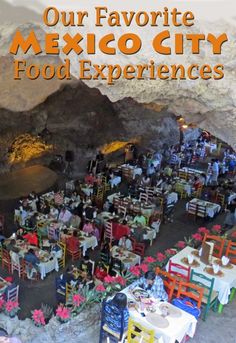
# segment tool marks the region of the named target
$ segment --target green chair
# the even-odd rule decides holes
[[[190,278],[190,282],[204,288],[204,295],[202,301],[202,305],[204,306],[203,315],[203,320],[205,321],[207,316],[210,309],[211,307],[215,311],[217,311],[218,301],[218,292],[217,292],[213,290],[214,284],[214,278],[209,278],[203,274],[194,272],[194,270],[192,270]]]

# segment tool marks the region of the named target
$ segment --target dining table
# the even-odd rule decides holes
[[[212,273],[212,264],[216,263],[220,263],[219,259],[213,256],[211,263],[207,265],[201,261],[199,256],[197,256],[197,250],[189,246],[188,246],[169,259],[174,263],[187,266],[188,266],[192,269],[197,273],[204,274],[206,277],[215,279],[214,284],[214,290],[218,292],[218,299],[221,304],[224,305],[228,303],[231,289],[236,287],[236,265],[232,264],[228,264],[227,266],[220,266],[220,274],[219,272],[216,274]],[[194,259],[197,263],[193,263],[191,266],[188,262],[188,255],[194,255]],[[166,266],[167,272],[168,270],[169,261]]]
[[[111,250],[111,256],[114,258],[119,259],[122,263],[124,267],[124,269],[128,270],[132,266],[134,266],[141,263],[141,257],[138,255],[126,249],[122,248],[118,246],[113,246]]]
[[[191,201],[186,204],[186,211],[188,211],[188,209],[189,203],[194,204],[201,206],[205,206],[206,208],[206,213],[208,217],[212,218],[216,217],[214,216],[219,213],[221,209],[221,206],[219,204],[215,203],[214,203],[200,199],[196,198],[193,198]]]
[[[193,337],[195,333],[197,322],[196,318],[192,315],[182,310],[167,302],[163,302],[158,299],[148,298],[143,300],[138,298],[134,295],[136,290],[136,288],[132,293],[127,286],[122,292],[127,295],[128,301],[129,310],[130,318],[144,327],[148,329],[154,330],[155,334],[155,338],[158,339],[158,343],[169,343],[182,342],[186,336]],[[169,310],[164,314],[163,308],[167,308]]]

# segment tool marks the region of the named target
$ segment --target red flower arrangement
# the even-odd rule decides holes
[[[165,253],[167,256],[172,256],[176,254],[176,250],[172,249],[167,249],[166,248]]]
[[[144,263],[143,263],[139,265],[140,270],[144,273],[146,273],[148,270],[148,265]]]
[[[141,273],[139,266],[131,266],[129,270],[131,274],[133,274],[135,276],[139,277]]]
[[[17,301],[13,301],[9,300],[5,303],[5,313],[9,316],[11,317],[16,315],[20,308],[19,307],[19,303]]]
[[[65,322],[69,321],[71,313],[69,309],[63,306],[58,306],[58,308],[56,310],[56,317],[61,323],[65,323]]]
[[[214,225],[211,230],[212,233],[218,235],[220,234],[222,229],[221,225]]]
[[[166,260],[166,255],[162,254],[164,253],[158,252],[157,255],[157,260],[158,262],[162,262]]]
[[[44,314],[42,310],[39,310],[35,309],[37,310],[32,311],[32,319],[35,325],[39,327],[41,326],[45,326],[46,323],[45,320]]]
[[[121,285],[121,286],[125,286],[126,285],[126,281],[122,276],[118,276],[116,277],[115,278],[115,282]]]
[[[84,302],[85,302],[86,299],[82,296],[79,294],[74,294],[72,298],[73,304],[74,306],[79,307],[80,307],[80,305]]]
[[[2,311],[4,309],[5,301],[3,298],[0,298],[0,311]]]
[[[156,262],[156,259],[151,256],[149,256],[145,258],[144,263],[152,263]]]
[[[178,241],[176,245],[177,248],[182,249],[186,247],[186,242],[184,241]]]
[[[208,234],[211,232],[205,227],[200,227],[197,232],[204,235],[204,234]]]
[[[200,242],[203,240],[203,236],[199,233],[195,233],[196,234],[192,234],[191,238],[192,237],[195,241]]]
[[[95,289],[97,292],[105,292],[106,290],[103,284],[98,284]]]

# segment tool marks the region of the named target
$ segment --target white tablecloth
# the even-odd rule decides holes
[[[98,242],[96,237],[94,236],[88,236],[88,237],[83,233],[81,233],[83,238],[85,239],[81,241],[80,242],[80,247],[82,248],[83,252],[83,256],[85,256],[87,249],[91,248],[93,249],[98,246]]]
[[[182,188],[180,189],[183,189],[188,195],[189,196],[191,195],[192,191],[192,185],[189,183],[183,180],[179,181],[178,182],[177,180],[176,185],[180,185],[178,186]]]
[[[218,292],[219,292],[218,297],[219,302],[224,305],[228,303],[229,296],[231,288],[236,287],[236,267],[234,264],[232,269],[223,268],[222,266],[221,271],[225,274],[221,277],[218,276],[214,276],[215,281],[214,284],[214,290]],[[170,259],[173,263],[184,264],[181,261],[183,257],[187,257],[194,249],[188,246],[182,250]],[[203,270],[206,266],[204,263],[200,262],[200,258],[194,257],[200,264],[200,266],[196,268],[193,268],[195,272],[203,274],[208,277],[210,278],[213,277]],[[213,262],[216,258],[213,257]],[[167,270],[168,270],[168,265],[166,266]]]
[[[186,204],[186,210],[188,210],[188,204],[191,203],[197,203],[199,205],[206,206],[206,211],[208,217],[213,218],[216,214],[220,212],[221,208],[222,207],[218,204],[205,201],[200,199],[195,198],[190,201],[190,202]]]
[[[139,255],[135,254],[134,253],[127,250],[123,250],[122,255],[119,255],[117,251],[119,248],[118,246],[113,246],[111,250],[112,257],[119,259],[123,264],[125,269],[129,269],[131,266],[135,266],[136,264],[140,264],[141,260],[141,258]],[[132,261],[126,261],[126,259],[130,259]]]
[[[196,328],[197,321],[195,317],[186,312],[181,310],[181,316],[176,318],[168,316],[167,315],[167,319],[170,325],[166,328],[161,328],[153,325],[148,322],[146,318],[142,316],[137,310],[133,309],[129,309],[130,317],[135,321],[146,327],[155,331],[155,336],[158,340],[158,343],[175,343],[175,341],[181,342],[186,335],[193,337],[195,332]],[[121,291],[126,294],[129,299],[134,300],[133,296],[129,293],[128,287]],[[157,307],[156,313],[161,314],[159,307],[162,302],[156,303],[156,309]]]
[[[119,176],[114,177],[113,179],[109,180],[109,184],[110,182],[112,189],[115,185],[116,186],[121,183],[121,177]]]
[[[231,194],[228,198],[228,204],[230,204],[235,198],[236,200],[236,193]]]
[[[113,203],[113,200],[114,198],[119,196],[119,193],[114,193],[112,194],[107,197],[107,198],[110,203]]]
[[[191,168],[186,167],[182,167],[184,168],[179,169],[179,171],[186,172],[189,174],[193,174],[193,175],[197,174],[198,175],[206,172],[204,172],[204,171]]]
[[[86,194],[84,195],[91,196],[93,193],[93,188],[91,187],[84,187],[80,189]]]
[[[57,257],[52,258],[54,259],[47,261],[49,262],[41,262],[39,265],[39,269],[41,276],[42,281],[45,277],[47,273],[49,273],[54,270],[58,271],[59,269]]]

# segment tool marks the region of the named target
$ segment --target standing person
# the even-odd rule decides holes
[[[208,186],[206,185],[211,184],[212,180],[213,170],[213,162],[212,162],[208,164],[208,166],[206,174],[206,180],[205,185]]]
[[[218,184],[219,168],[219,161],[216,159],[212,160],[213,163],[212,168],[212,177],[211,179],[213,184],[216,185]]]

